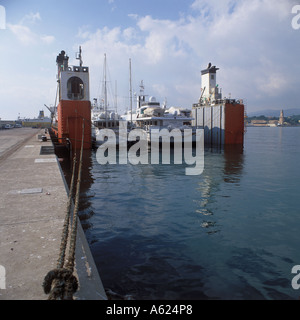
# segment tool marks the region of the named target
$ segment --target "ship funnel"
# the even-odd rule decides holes
[[[56,61],[58,68],[60,74],[60,71],[67,70],[68,66],[69,57],[66,55],[65,51],[62,50],[60,54],[57,57]]]

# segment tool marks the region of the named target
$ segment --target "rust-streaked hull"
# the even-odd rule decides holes
[[[198,106],[192,110],[195,120],[192,122],[195,127],[204,129],[204,136],[205,144],[214,146],[235,145],[243,145],[244,141],[244,134],[245,130],[244,123],[244,112],[245,108],[242,103],[237,103],[225,102],[220,104],[211,106]]]
[[[225,105],[225,145],[232,145],[243,144],[244,142],[244,133],[245,129],[244,122],[244,111],[245,109],[243,104],[237,104],[235,105],[227,103]]]
[[[84,149],[91,149],[92,144],[91,141],[91,105],[90,101],[85,101],[61,100],[58,105],[57,110],[57,121],[56,125],[52,128],[58,140],[58,143],[64,145],[68,145],[70,142],[72,150],[76,150],[81,148],[83,122],[84,120]]]

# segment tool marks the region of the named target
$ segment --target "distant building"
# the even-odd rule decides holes
[[[49,128],[51,125],[51,118],[47,117],[44,116],[44,112],[42,109],[39,113],[39,114],[38,118],[30,119],[26,119],[22,120],[22,126],[25,127],[45,128]]]
[[[278,126],[278,120],[269,120],[268,124],[269,124],[270,127],[274,127]]]
[[[285,111],[281,110],[280,116],[278,124],[280,126],[284,125],[284,112]]]
[[[268,122],[267,120],[252,120],[251,123],[251,125],[260,126],[265,126],[269,123]]]

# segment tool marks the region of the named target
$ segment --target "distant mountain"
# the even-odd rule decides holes
[[[277,110],[265,109],[267,110],[263,110],[247,113],[248,117],[259,116],[263,115],[267,117],[279,117],[280,115],[280,111],[282,110]],[[300,115],[300,108],[295,108],[291,109],[283,109],[284,113],[284,116],[287,117],[295,115]]]

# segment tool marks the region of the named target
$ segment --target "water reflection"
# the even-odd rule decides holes
[[[185,211],[189,207],[194,208],[194,212],[203,218],[199,221],[200,226],[204,229],[207,234],[212,235],[221,231],[221,226],[218,214],[218,209],[214,207],[215,198],[218,196],[218,191],[222,183],[226,183],[238,185],[243,170],[244,162],[243,146],[227,146],[224,148],[206,148],[205,153],[205,167],[202,176],[188,177],[184,175],[186,164],[174,165],[174,155],[171,151],[170,165],[139,165],[137,166],[127,165],[125,170],[124,165],[108,165],[100,166],[96,161],[95,151],[84,151],[83,161],[80,206],[80,218],[83,228],[86,230],[92,226],[91,217],[95,214],[94,203],[97,198],[96,190],[91,190],[94,183],[100,183],[99,189],[108,192],[112,188],[111,193],[117,190],[116,196],[131,199],[129,203],[122,208],[127,208],[127,212],[131,213],[130,205],[134,205],[135,197],[138,197],[144,201],[143,207],[151,207],[168,200],[170,197],[169,193],[176,193],[178,188],[186,183],[184,179],[190,179],[193,183],[198,180],[190,205],[185,204]],[[61,164],[68,185],[70,184],[72,168],[72,161],[65,160]],[[165,179],[172,174],[177,177],[176,184],[167,186]],[[129,196],[134,184],[140,185],[140,191]],[[221,195],[222,198],[230,197],[230,193]],[[160,218],[156,217],[157,223],[163,217],[164,213],[162,212]],[[127,185],[127,189],[123,190],[124,185]],[[103,203],[103,208],[108,204]],[[149,162],[151,160],[149,152]],[[161,189],[160,193],[156,192]],[[120,198],[118,202],[122,202]]]
[[[205,154],[205,166],[203,174],[199,176],[185,176],[186,165],[110,165],[101,166],[97,163],[94,151],[84,154],[80,203],[80,217],[82,225],[86,232],[96,264],[99,269],[104,285],[121,294],[133,294],[136,299],[207,299],[211,298],[205,292],[206,283],[203,279],[208,277],[209,272],[203,265],[206,260],[202,261],[206,247],[202,237],[217,235],[222,231],[222,217],[216,203],[217,197],[230,197],[231,193],[225,194],[219,193],[224,184],[233,185],[238,183],[243,170],[244,156],[240,149],[230,150],[206,149]],[[64,163],[64,170],[67,181],[70,181],[71,164]]]
[[[221,232],[221,224],[220,224],[217,216],[219,209],[214,207],[215,198],[218,196],[218,191],[223,182],[238,185],[244,166],[244,161],[243,146],[238,145],[236,146],[227,146],[222,149],[218,148],[212,148],[206,149],[205,156],[205,168],[201,179],[198,183],[197,189],[198,193],[194,201],[196,205],[196,213],[202,215],[203,219],[200,225],[205,230],[208,235],[212,235]],[[220,196],[224,198],[230,198],[230,192],[226,195],[222,194]]]
[[[238,183],[243,173],[244,161],[244,150],[242,145],[227,145],[229,146],[225,146],[224,151],[225,165],[224,163],[224,181],[228,183]]]
[[[298,293],[291,288],[291,267],[298,263],[298,203],[299,175],[297,170],[299,159],[299,129],[278,131],[253,127],[248,133],[245,151],[241,148],[205,149],[205,168],[203,174],[198,176],[185,176],[186,165],[127,165],[99,166],[93,152],[86,168],[86,184],[82,186],[81,202],[83,222],[91,249],[105,287],[121,294],[133,294],[135,299],[283,299],[291,297],[298,298]]]
[[[94,194],[91,194],[89,191],[95,180],[92,173],[93,167],[93,159],[92,161],[93,154],[93,150],[84,150],[83,154],[82,163],[82,169],[80,189],[79,217],[81,221],[82,226],[85,230],[91,226],[88,221],[95,214],[92,208],[93,208]],[[74,194],[76,191],[76,187],[78,171],[80,159],[80,154],[78,153],[68,158],[61,159],[60,163],[65,180],[69,189],[71,183],[73,164],[73,156],[77,157],[76,158],[76,163],[75,178]]]

